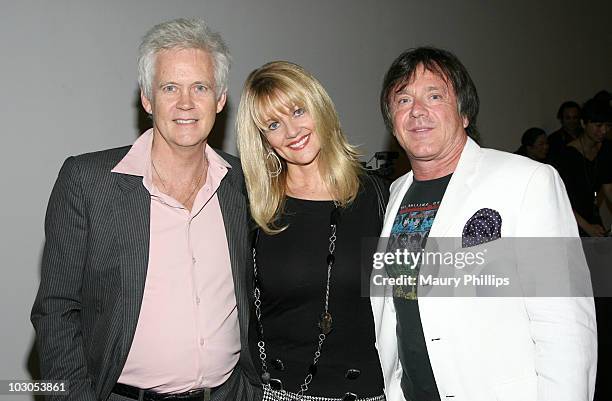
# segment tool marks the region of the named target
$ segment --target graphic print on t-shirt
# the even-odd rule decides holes
[[[419,252],[425,247],[425,243],[430,231],[440,204],[440,201],[429,203],[414,203],[401,206],[395,218],[389,238],[388,247],[388,251],[393,252],[406,249],[410,252]],[[419,266],[412,266],[404,264],[400,265],[396,265],[392,266],[387,266],[389,276],[393,277],[408,276],[417,277]],[[416,299],[416,286],[396,286],[394,288],[394,296],[409,299]]]

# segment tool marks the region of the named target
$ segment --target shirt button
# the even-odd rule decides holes
[[[196,302],[199,306],[200,302],[200,297],[196,297]]]
[[[194,257],[192,257],[192,263],[195,264],[196,262],[196,258]]]
[[[200,345],[203,346],[204,346],[204,340],[202,337],[200,340]]]

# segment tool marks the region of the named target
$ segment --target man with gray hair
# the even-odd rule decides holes
[[[49,202],[45,225],[46,241],[43,254],[41,283],[31,316],[36,332],[43,379],[68,381],[69,393],[56,399],[84,401],[167,400],[259,400],[262,395],[248,349],[247,334],[249,310],[250,277],[247,204],[239,160],[206,145],[217,114],[225,105],[230,60],[228,50],[219,34],[211,31],[201,19],[178,19],[154,26],[142,40],[138,62],[142,106],[152,116],[153,128],[142,134],[132,146],[69,157],[62,167]]]

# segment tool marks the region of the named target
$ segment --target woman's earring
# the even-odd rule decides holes
[[[271,150],[267,153],[266,159],[274,158],[273,164],[274,162],[277,166],[274,171],[269,171],[270,177],[275,178],[279,176],[282,170],[282,165],[280,160],[276,153]]]

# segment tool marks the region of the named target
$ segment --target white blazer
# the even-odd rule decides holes
[[[530,298],[422,297],[418,300],[424,335],[433,372],[442,401],[585,401],[593,399],[597,354],[596,325],[593,298],[585,297]],[[501,237],[578,237],[577,227],[563,183],[554,168],[517,155],[481,148],[469,138],[447,188],[430,232],[430,237],[450,237],[461,238],[464,225],[475,212],[482,208],[498,210],[502,218]],[[398,354],[395,310],[392,296],[371,298],[376,330],[376,343],[383,371],[387,401],[404,401],[400,385],[402,370]],[[381,237],[388,237],[397,213],[406,192],[412,183],[413,177],[411,172],[393,182]]]

